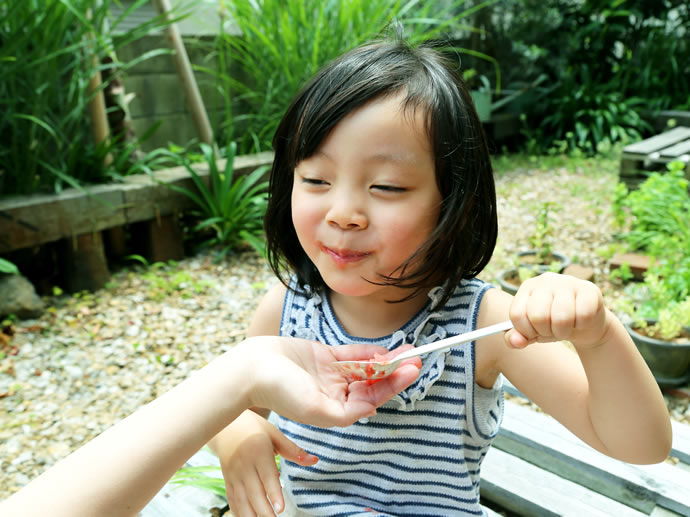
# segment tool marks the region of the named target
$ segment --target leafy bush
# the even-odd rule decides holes
[[[530,92],[527,123],[534,152],[581,149],[590,155],[615,143],[646,136],[652,128],[644,121],[645,112],[663,109],[688,109],[690,101],[690,7],[685,0],[521,0],[498,4],[494,9],[488,37],[483,40],[484,48],[497,49],[494,55],[502,63],[512,63],[504,69],[506,88],[527,84],[544,73],[550,80]]]
[[[348,50],[378,35],[395,19],[406,27],[406,38],[415,43],[440,37],[446,32],[471,29],[461,24],[462,19],[496,0],[483,1],[468,10],[460,7],[464,2],[457,0],[441,3],[431,0],[360,0],[338,1],[306,0],[225,0],[220,4],[242,33],[241,38],[224,32],[215,44],[218,60],[217,70],[203,69],[214,77],[216,88],[225,98],[224,126],[218,141],[238,141],[241,154],[271,150],[271,140],[281,116],[300,87],[326,63]],[[493,59],[479,51],[474,54],[488,60]]]
[[[641,284],[629,284],[625,289],[626,296],[618,302],[617,309],[631,318],[636,326],[645,329],[648,334],[663,339],[669,339],[680,335],[684,327],[690,327],[690,224],[690,195],[688,191],[688,181],[684,176],[684,163],[674,162],[668,165],[668,173],[653,173],[640,186],[638,190],[627,193],[624,189],[619,191],[615,206],[620,221],[627,214],[627,231],[620,235],[633,250],[640,250],[652,256],[652,262]],[[646,320],[656,320],[655,324],[648,326]]]
[[[620,237],[634,250],[639,250],[658,257],[664,257],[675,251],[681,254],[690,255],[690,198],[688,192],[689,183],[684,174],[685,164],[679,161],[668,163],[666,173],[653,172],[636,190],[629,192],[621,183],[614,203],[614,213],[619,224],[625,224],[629,227]]]
[[[192,230],[203,233],[210,230],[211,236],[204,241],[204,245],[212,247],[220,247],[219,257],[246,242],[264,255],[265,245],[263,238],[263,218],[266,210],[268,181],[261,181],[269,167],[263,165],[248,175],[234,178],[234,159],[237,145],[231,142],[226,151],[225,169],[221,172],[217,164],[217,157],[213,148],[206,144],[201,144],[201,150],[208,168],[208,185],[193,167],[188,157],[169,153],[170,157],[184,167],[189,173],[196,188],[190,189],[171,184],[165,184],[170,188],[190,198],[196,206],[192,214],[202,219]]]
[[[117,33],[123,20],[147,1],[137,0],[118,19],[110,20],[109,9],[112,0],[97,2],[90,0],[9,0],[0,4],[0,63],[3,69],[0,84],[0,195],[32,193],[38,191],[59,191],[66,185],[74,186],[107,180],[129,173],[145,171],[153,155],[131,164],[136,145],[112,140],[95,146],[90,130],[88,114],[89,102],[97,92],[90,89],[90,81],[98,71],[126,71],[129,67],[164,51],[152,51],[128,63],[114,61],[106,65],[105,57],[115,58],[115,49],[168,22],[159,17],[126,32]],[[110,153],[114,159],[111,165],[105,166],[104,159]],[[107,78],[100,89],[107,85]]]

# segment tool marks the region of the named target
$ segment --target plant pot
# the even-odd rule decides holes
[[[690,343],[677,343],[651,338],[638,332],[626,323],[625,326],[630,336],[646,362],[660,387],[670,387],[682,385],[690,382]]]
[[[511,270],[506,270],[499,273],[498,280],[500,287],[506,292],[512,295],[516,294],[520,284],[518,273],[517,269],[509,269]],[[516,279],[516,283],[512,281],[512,279]]]
[[[544,263],[537,258],[538,252],[534,250],[526,250],[518,253],[518,263],[520,268],[533,268],[537,270],[539,274],[550,271],[561,273],[570,263],[570,259],[563,254],[556,252],[551,252],[547,258],[548,262]],[[554,263],[558,263],[555,267]]]

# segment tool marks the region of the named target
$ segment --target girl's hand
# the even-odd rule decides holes
[[[275,461],[275,455],[279,454],[284,458],[304,466],[310,466],[319,461],[316,457],[307,453],[287,438],[273,425],[252,411],[247,410],[230,425],[226,430],[234,439],[227,442],[220,460],[225,483],[228,503],[235,517],[271,515],[281,512],[285,506],[279,479],[279,474]]]
[[[552,273],[545,273],[526,281],[521,285],[512,302],[509,315],[516,328],[506,333],[505,337],[507,344],[515,348],[523,348],[533,342],[545,342],[568,340],[579,348],[594,348],[603,342],[610,327],[611,315],[605,308],[601,292],[597,286],[592,283],[571,276]]]
[[[355,345],[329,346],[316,342],[299,339],[272,337],[255,337],[247,340],[240,346],[252,359],[253,368],[249,373],[254,380],[254,388],[250,394],[250,406],[273,410],[285,417],[297,421],[322,427],[347,426],[362,418],[375,414],[377,408],[413,382],[417,377],[421,363],[403,364],[390,377],[374,384],[351,382],[342,374],[335,371],[329,366],[331,362],[341,360],[369,359],[376,354],[387,354],[386,348],[370,345]]]

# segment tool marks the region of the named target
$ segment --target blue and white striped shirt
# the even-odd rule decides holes
[[[378,409],[377,415],[346,428],[323,429],[300,424],[278,416],[276,422],[280,430],[296,443],[320,459],[313,467],[303,467],[288,461],[281,461],[281,479],[286,497],[290,498],[302,514],[320,516],[352,516],[359,515],[434,516],[483,515],[479,500],[480,465],[498,429],[504,411],[501,377],[490,391],[474,384],[474,342],[424,356],[419,378],[413,385]],[[358,338],[345,333],[327,300],[298,288],[294,279],[286,295],[281,324],[281,335],[317,340],[334,346],[350,343],[373,343],[392,349],[405,342],[420,345],[474,329],[480,300],[489,285],[475,279],[461,282],[445,306],[435,308],[442,288],[436,288],[429,293],[430,300],[423,309],[399,330],[391,335],[375,339]]]

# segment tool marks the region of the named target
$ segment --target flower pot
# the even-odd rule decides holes
[[[498,280],[500,287],[506,292],[512,295],[516,294],[520,284],[518,273],[516,269],[512,269],[510,270],[506,270],[499,273]],[[517,284],[513,282],[512,279],[516,279]]]
[[[518,252],[518,259],[519,267],[530,268],[536,268],[539,274],[550,271],[560,273],[570,264],[570,259],[563,254],[556,252],[551,252],[547,258],[548,262],[546,263],[540,262],[537,251],[533,250]]]
[[[677,343],[651,338],[638,332],[626,323],[625,326],[633,341],[652,372],[658,384],[662,387],[678,386],[690,382],[690,343]]]

